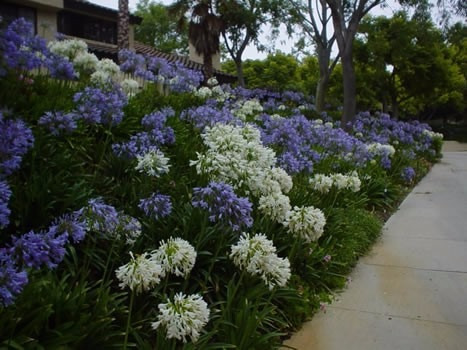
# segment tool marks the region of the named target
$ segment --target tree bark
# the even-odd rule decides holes
[[[352,55],[352,50],[348,49],[345,55],[341,55],[341,62],[343,70],[343,88],[344,92],[343,111],[341,122],[344,129],[348,129],[348,123],[353,121],[355,117],[356,113],[356,79],[355,72],[353,64]]]
[[[243,71],[243,63],[241,57],[240,58],[235,60],[236,69],[237,73],[237,77],[238,85],[242,87],[245,87],[245,81]]]
[[[316,91],[315,106],[318,113],[322,112],[325,108],[326,96],[331,72],[332,72],[329,66],[330,58],[330,51],[320,45],[316,45],[317,52],[318,56],[319,72],[320,72],[317,86]]]
[[[213,75],[213,66],[212,55],[211,55],[204,53],[203,56],[204,71],[205,81],[206,83]]]
[[[129,48],[129,0],[119,0],[118,23],[118,39],[117,41],[118,51]]]

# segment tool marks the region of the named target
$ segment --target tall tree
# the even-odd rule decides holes
[[[135,14],[142,18],[142,23],[135,28],[135,39],[148,45],[156,47],[158,50],[169,53],[188,54],[188,33],[186,29],[179,32],[177,30],[177,19],[169,15],[167,6],[159,2],[155,2],[151,0],[139,0]]]
[[[315,101],[315,105],[318,112],[323,111],[325,104],[327,91],[330,77],[340,57],[338,56],[331,60],[331,53],[336,37],[333,31],[329,32],[328,25],[331,19],[329,8],[325,0],[306,0],[290,0],[292,7],[292,18],[296,18],[296,22],[303,31],[312,41],[316,50],[319,68],[319,79],[316,88]]]
[[[179,19],[179,28],[186,28],[186,13],[192,12],[188,24],[188,35],[189,41],[194,47],[197,53],[203,56],[204,74],[206,80],[213,76],[213,63],[212,56],[220,51],[220,33],[222,32],[224,24],[222,20],[216,13],[216,3],[211,0],[179,0],[170,6],[170,13],[175,14]]]
[[[119,5],[118,16],[118,38],[117,42],[118,50],[120,50],[129,48],[129,4],[128,0],[119,0],[118,5]]]
[[[278,28],[281,20],[286,12],[284,1],[276,0],[225,0],[223,1],[217,1],[219,13],[224,23],[224,27],[222,34],[226,48],[230,56],[235,63],[238,80],[239,85],[244,86],[245,85],[242,56],[246,48],[250,43],[254,43],[258,48],[262,46],[258,39],[261,32],[261,27],[267,23],[273,31]]]
[[[356,79],[353,61],[353,42],[358,29],[359,24],[362,19],[370,10],[385,0],[324,0],[330,6],[335,36],[341,61],[343,73],[343,87],[344,91],[343,108],[343,112],[341,122],[344,127],[355,118],[356,112]]]
[[[383,100],[387,95],[393,117],[398,118],[401,111],[406,115],[417,115],[424,111],[434,112],[438,107],[448,104],[462,110],[463,92],[465,85],[465,79],[448,46],[444,43],[440,30],[436,28],[430,19],[416,16],[409,18],[405,12],[398,12],[392,18],[380,17],[367,17],[361,22],[360,31],[364,35],[355,42],[356,55],[359,71],[361,66],[377,71],[372,73],[375,77],[374,81],[366,80],[365,84],[369,85]]]

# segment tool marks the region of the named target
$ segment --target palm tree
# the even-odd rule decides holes
[[[191,16],[188,25],[188,35],[190,43],[193,45],[198,55],[203,56],[204,74],[206,80],[213,76],[213,65],[212,56],[219,51],[220,33],[222,32],[224,24],[220,17],[214,13],[213,2],[210,0],[179,0],[170,6],[169,12],[179,16],[179,27],[181,28],[186,25],[186,21],[185,14],[191,10]]]
[[[118,51],[129,48],[129,0],[119,0],[118,23],[118,37],[117,41]]]

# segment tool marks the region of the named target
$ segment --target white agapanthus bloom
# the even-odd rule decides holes
[[[148,291],[160,282],[162,271],[162,267],[155,260],[151,259],[150,254],[144,253],[136,257],[130,251],[131,258],[130,262],[120,267],[115,271],[117,279],[120,281],[119,286],[123,289],[127,287],[138,294],[144,291]]]
[[[82,53],[79,53],[73,60],[73,64],[74,68],[81,72],[86,73],[91,73],[95,71],[99,60],[98,59],[94,54],[86,52]]]
[[[108,76],[113,77],[111,78],[116,77],[120,72],[120,68],[113,60],[106,58],[100,60],[97,64],[96,70],[99,71],[106,73]]]
[[[245,121],[247,117],[252,115],[257,114],[263,111],[263,108],[259,100],[255,99],[250,99],[252,100],[247,100],[243,102],[239,102],[237,108],[232,111],[232,113],[240,119],[244,121]]]
[[[334,126],[332,122],[327,122],[323,125],[328,128],[333,128]]]
[[[212,76],[214,77],[209,78],[207,81],[208,86],[212,87],[215,86],[219,85],[219,84],[216,77]]]
[[[90,77],[91,82],[96,85],[105,85],[111,83],[112,81],[111,77],[105,72],[103,71],[98,70],[94,72],[93,72]]]
[[[433,139],[437,138],[442,139],[444,138],[444,135],[441,133],[439,133],[426,129],[424,131],[423,129],[423,134],[428,136]]]
[[[72,62],[78,55],[83,54],[88,52],[88,48],[87,44],[83,40],[75,39],[67,39],[60,41],[49,41],[48,46],[49,50],[53,53],[67,58]]]
[[[331,177],[324,174],[315,174],[313,178],[310,179],[310,183],[313,189],[321,193],[328,193],[331,189],[333,185],[333,180]]]
[[[166,241],[168,242],[162,241],[162,242],[159,248],[151,253],[153,259],[157,261],[162,267],[164,275],[171,273],[175,274],[176,276],[187,277],[191,271],[195,263],[197,254],[193,246],[188,242],[180,238],[171,238]]]
[[[299,207],[295,206],[293,210],[289,212],[286,219],[283,223],[288,229],[288,232],[303,238],[307,242],[313,242],[319,239],[323,233],[326,222],[324,214],[321,210],[311,206],[307,207]]]
[[[204,86],[195,91],[195,93],[194,93],[196,96],[204,99],[209,98],[212,96],[212,90],[208,87]]]
[[[135,169],[145,173],[148,175],[158,177],[162,174],[169,172],[170,165],[168,164],[169,160],[160,150],[150,150],[150,151],[141,156],[142,155],[137,155],[137,165]]]
[[[138,93],[139,89],[139,84],[136,80],[132,79],[126,79],[122,81],[121,84],[122,89],[128,97],[130,97],[134,96]]]
[[[203,328],[209,322],[210,311],[206,303],[200,295],[196,294],[187,296],[182,293],[177,293],[174,297],[173,301],[168,300],[167,303],[162,303],[158,305],[159,310],[159,314],[156,321],[151,324],[153,329],[157,329],[161,327],[166,330],[166,338],[170,339],[174,338],[182,341],[186,343],[189,336],[193,342],[197,341]]]
[[[343,175],[345,174],[338,173],[336,173],[331,175],[332,181],[333,179],[333,183],[337,188],[338,190],[342,190],[347,188],[347,176]]]
[[[361,181],[356,171],[352,171],[348,176],[347,183],[347,189],[351,190],[352,192],[356,192],[360,191],[361,187]]]
[[[249,234],[243,233],[239,241],[231,247],[231,252],[229,256],[233,261],[236,266],[243,270],[245,270],[252,275],[259,276],[271,290],[276,286],[285,286],[291,275],[290,266],[290,261],[286,258],[281,258],[277,256],[275,248],[272,241],[268,239],[264,234],[256,234],[251,238]]]
[[[290,200],[289,197],[279,192],[275,192],[265,196],[261,196],[259,200],[259,204],[258,208],[262,213],[278,223],[282,223],[287,217],[287,213],[291,210]]]
[[[392,157],[395,153],[395,148],[391,145],[378,143],[376,142],[377,143],[372,143],[367,145],[367,150],[371,153],[375,155],[386,155],[386,154]]]

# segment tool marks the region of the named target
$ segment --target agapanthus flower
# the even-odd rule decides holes
[[[401,176],[404,181],[408,183],[412,182],[416,174],[414,169],[412,168],[414,167],[407,166],[409,167],[405,167],[402,171]]]
[[[66,252],[66,245],[68,242],[68,234],[56,232],[56,230],[50,230],[46,232],[42,231],[37,233],[32,231],[19,237],[13,237],[13,248],[17,263],[32,268],[39,269],[44,266],[46,266],[50,269],[57,267],[64,257]]]
[[[73,60],[73,65],[75,69],[84,74],[91,74],[96,70],[98,62],[99,62],[98,58],[94,54],[87,52],[80,52]]]
[[[265,215],[271,219],[279,223],[283,222],[287,218],[287,213],[291,210],[291,206],[289,197],[279,192],[273,192],[272,194],[266,195],[260,197],[258,209]]]
[[[313,242],[319,239],[319,237],[323,234],[326,221],[324,214],[321,210],[311,206],[307,207],[299,207],[295,206],[287,215],[286,219],[283,224],[287,227],[289,232],[302,238],[307,242]]]
[[[245,270],[252,275],[259,276],[271,290],[276,286],[285,286],[291,275],[290,266],[290,261],[286,258],[281,258],[277,256],[275,247],[272,241],[268,239],[264,234],[256,234],[250,238],[250,234],[243,233],[239,241],[231,247],[231,252],[229,256],[240,269]]]
[[[139,207],[147,216],[152,218],[156,220],[169,216],[172,210],[172,205],[170,196],[166,195],[159,194],[153,193],[150,197],[140,200]]]
[[[142,226],[140,222],[135,218],[125,214],[120,213],[118,218],[119,222],[115,232],[116,238],[125,239],[126,244],[133,245],[136,241],[141,235],[142,231]]]
[[[137,155],[137,165],[135,169],[141,172],[145,173],[150,176],[158,177],[161,175],[169,172],[169,166],[170,168],[169,159],[159,150],[155,150],[151,150],[143,155]]]
[[[128,288],[137,294],[148,291],[156,286],[160,281],[162,273],[162,268],[160,264],[152,258],[149,253],[144,253],[135,257],[131,251],[130,253],[131,259],[129,263],[121,266],[115,271],[117,279],[120,280],[119,287],[123,289]]]
[[[8,225],[9,223],[9,217],[11,212],[9,208],[8,207],[8,203],[11,196],[12,192],[7,182],[5,181],[0,180],[0,229]]]
[[[162,241],[159,248],[151,253],[151,258],[158,262],[162,267],[162,275],[164,276],[171,273],[181,277],[187,277],[193,268],[195,263],[197,254],[193,246],[188,242],[180,238],[175,238],[171,237],[166,241]]]
[[[88,53],[88,47],[85,41],[78,39],[64,39],[66,40],[50,41],[47,46],[49,50],[53,53],[67,58],[72,62],[80,55]]]
[[[192,202],[193,206],[202,209],[207,210],[210,222],[219,222],[228,226],[233,230],[237,231],[244,227],[251,227],[253,223],[253,220],[251,216],[252,209],[252,205],[246,197],[238,197],[235,193],[233,187],[224,183],[210,182],[208,186],[203,188],[194,188]]]
[[[87,230],[87,225],[80,212],[76,212],[64,215],[55,220],[49,228],[49,232],[54,232],[54,236],[59,236],[65,233],[69,239],[76,243],[77,243],[83,240],[86,234]]]
[[[31,148],[34,142],[33,134],[30,128],[21,120],[4,119],[3,115],[0,111],[0,178],[5,175],[9,175],[14,171],[19,168],[23,155]]]
[[[116,209],[112,206],[104,203],[101,198],[95,198],[88,201],[88,205],[84,209],[83,215],[87,222],[87,226],[89,230],[95,231],[103,234],[106,233],[111,233],[115,232],[119,224],[119,215]]]
[[[125,92],[128,97],[132,97],[136,95],[139,91],[140,87],[138,82],[136,80],[132,79],[126,79],[121,82],[121,84],[122,90]]]
[[[77,125],[74,114],[65,114],[62,112],[58,111],[56,112],[47,112],[39,119],[38,124],[46,127],[51,133],[53,135],[57,136],[63,133],[67,134],[73,132],[77,127]]]
[[[0,248],[0,306],[6,307],[12,304],[16,296],[21,293],[28,281],[27,272],[19,268],[15,263],[14,257],[12,257],[9,249]]]
[[[197,341],[203,328],[209,322],[210,311],[206,303],[200,295],[196,294],[187,296],[182,293],[177,293],[174,297],[173,301],[169,300],[165,303],[158,304],[159,314],[156,321],[151,324],[153,329],[163,328],[166,332],[166,338],[180,340],[186,343],[188,336],[193,342]]]

